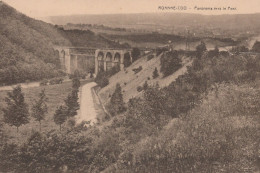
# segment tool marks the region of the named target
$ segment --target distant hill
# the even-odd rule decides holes
[[[65,46],[73,46],[110,47],[121,46],[113,42],[108,40],[89,31],[65,31],[51,24],[30,18],[22,14],[3,2],[0,2],[0,75],[0,85],[2,85],[35,80],[39,80],[45,78],[51,78],[62,74],[58,71],[59,67],[59,57],[53,48],[54,45]]]
[[[245,14],[223,15],[202,15],[198,14],[178,13],[143,13],[139,14],[117,14],[95,15],[82,15],[60,16],[52,16],[45,19],[55,24],[64,25],[68,23],[102,24],[104,25],[118,27],[123,26],[127,27],[133,26],[137,27],[139,24],[140,28],[151,26],[153,27],[159,25],[163,26],[186,27],[188,26],[193,27],[201,27],[205,26],[226,29],[237,29],[256,28],[260,28],[260,23],[259,19],[260,17],[260,13],[254,14]]]

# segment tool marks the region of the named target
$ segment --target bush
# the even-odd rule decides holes
[[[54,78],[50,80],[49,83],[51,85],[59,84],[63,83],[63,80],[65,79],[61,78]]]
[[[159,75],[159,74],[157,69],[156,66],[153,72],[153,79],[154,79],[160,76]]]
[[[144,89],[143,88],[142,86],[138,86],[137,89],[138,92],[140,92]]]
[[[135,74],[139,73],[142,69],[142,66],[137,67],[139,68],[135,68],[131,70],[134,71]]]
[[[133,62],[137,60],[140,56],[141,53],[139,48],[133,48],[132,52],[131,55],[132,53]]]
[[[152,55],[148,55],[147,57],[147,61],[148,61],[154,58],[155,57],[152,53]]]
[[[95,79],[95,82],[102,88],[108,85],[109,83],[108,77],[106,76],[105,72],[99,72]]]
[[[178,52],[176,51],[172,51],[174,52],[168,52],[163,55],[160,60],[161,60],[161,67],[160,71],[163,73],[164,77],[168,76],[172,74],[182,67],[182,61],[178,56]]]
[[[45,79],[40,82],[40,86],[44,86],[48,85],[48,81],[49,80]]]

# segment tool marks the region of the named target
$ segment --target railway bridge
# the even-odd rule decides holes
[[[110,69],[115,66],[117,66],[122,70],[127,64],[132,63],[132,60],[131,49],[109,48],[100,48],[78,47],[63,47],[57,46],[53,48],[58,52],[61,64],[61,68],[67,73],[70,74],[74,73],[75,70],[78,70],[86,72],[95,72],[96,76],[100,71],[106,71]]]

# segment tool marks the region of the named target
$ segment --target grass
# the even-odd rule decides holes
[[[57,107],[60,105],[64,104],[64,100],[71,91],[72,89],[72,82],[68,81],[61,84],[37,87],[22,89],[23,94],[24,93],[26,102],[29,106],[30,112],[33,102],[34,104],[34,100],[38,100],[38,96],[42,89],[45,89],[45,93],[48,99],[47,105],[48,107],[48,112],[44,121],[42,121],[42,132],[44,133],[48,132],[52,130],[58,130],[59,128],[60,127],[56,125],[53,120],[53,116]],[[27,138],[29,136],[35,131],[39,131],[39,123],[32,118],[34,117],[30,117],[30,121],[27,125],[20,126],[19,131],[17,134],[16,129],[14,126],[12,127],[6,124],[3,125],[4,134],[7,134],[10,141],[11,142],[19,143],[23,143]],[[0,121],[2,121],[3,115],[2,109],[6,106],[4,99],[7,95],[7,91],[0,91]],[[83,85],[89,82],[89,80],[81,81],[81,85]]]

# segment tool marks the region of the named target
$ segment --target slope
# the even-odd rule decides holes
[[[58,53],[53,48],[54,45],[65,46],[72,46],[110,47],[108,46],[115,47],[120,45],[95,34],[90,31],[79,31],[75,30],[71,31],[66,31],[60,28],[44,22],[30,18],[22,14],[3,2],[0,2],[0,74],[0,85],[5,85],[22,82],[39,80],[45,78],[50,78],[64,74],[60,70],[59,72],[60,65]]]
[[[108,101],[109,103],[109,98],[113,93],[115,89],[116,84],[119,83],[122,88],[124,98],[124,102],[128,102],[128,100],[134,97],[143,95],[142,94],[142,92],[138,92],[137,89],[138,86],[143,86],[146,80],[148,84],[149,85],[155,85],[158,83],[160,87],[164,87],[169,85],[171,83],[181,75],[185,73],[187,69],[186,67],[190,65],[192,61],[191,61],[190,57],[183,56],[182,59],[182,64],[183,64],[182,68],[181,68],[171,75],[166,77],[163,77],[163,75],[160,71],[160,59],[162,55],[157,56],[153,53],[149,54],[142,57],[136,61],[130,66],[124,70],[119,72],[113,76],[109,79],[109,85],[103,88],[99,91],[99,94],[105,105]],[[157,68],[159,73],[159,77],[155,79],[154,80],[152,76],[155,68]],[[136,73],[132,70],[140,67],[141,65],[142,69],[140,72]],[[151,55],[155,57],[149,60],[147,58]]]

